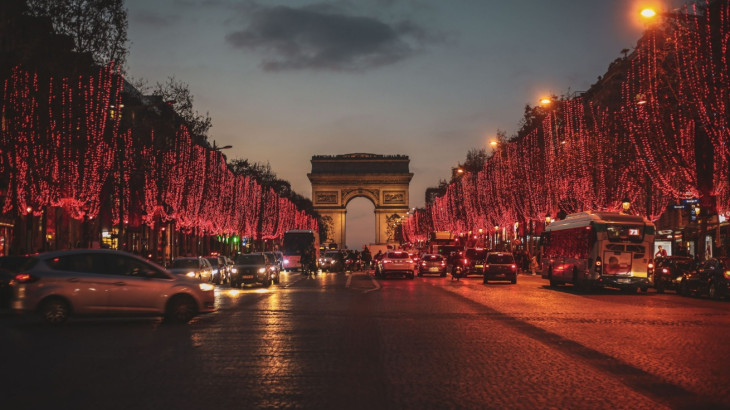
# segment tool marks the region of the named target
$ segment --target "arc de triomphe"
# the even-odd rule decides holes
[[[397,216],[405,216],[409,210],[409,184],[413,176],[409,171],[409,157],[404,155],[384,155],[361,153],[339,155],[319,155],[311,157],[312,171],[307,174],[312,186],[312,199],[315,210],[320,213],[325,221],[331,222],[328,237],[328,243],[334,242],[340,247],[346,247],[346,205],[354,198],[365,197],[375,205],[375,242],[382,245],[392,239],[393,229],[388,229],[388,221]]]

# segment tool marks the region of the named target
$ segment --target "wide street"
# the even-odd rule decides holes
[[[730,331],[730,303],[653,292],[628,294],[607,288],[592,294],[577,294],[572,287],[549,288],[539,276],[519,275],[517,284],[484,283],[476,276],[456,281],[435,276],[414,279],[378,279],[360,273],[322,273],[311,279],[296,273],[282,273],[282,284],[267,289],[218,287],[219,311],[197,318],[189,325],[167,325],[159,319],[74,319],[62,326],[54,327],[6,312],[0,316],[2,408],[12,409],[71,408],[76,409],[218,409],[286,407],[383,409],[388,408],[616,408],[639,409],[676,408],[727,408],[730,404]]]

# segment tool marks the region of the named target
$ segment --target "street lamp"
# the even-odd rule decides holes
[[[631,204],[630,200],[628,197],[624,197],[622,200],[622,204],[621,204],[623,212],[623,213],[627,213],[630,208]]]
[[[545,218],[545,223],[546,227],[548,225],[552,222],[552,219],[549,213],[548,213]]]

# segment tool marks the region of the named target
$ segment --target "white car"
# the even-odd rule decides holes
[[[409,279],[414,279],[416,266],[415,262],[407,252],[403,251],[388,251],[378,263],[378,269],[375,274],[384,277],[391,275],[396,275],[403,276]]]
[[[216,311],[214,285],[175,275],[158,265],[135,255],[122,251],[103,249],[75,249],[43,253],[32,256],[21,272],[15,275],[15,286],[12,308],[18,312],[37,312],[48,323],[63,323],[70,315],[141,315],[164,316],[167,321],[187,323],[197,314]]]

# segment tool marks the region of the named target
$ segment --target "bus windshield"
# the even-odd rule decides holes
[[[301,255],[302,251],[305,249],[314,247],[315,243],[314,232],[288,232],[284,234],[282,248],[283,246],[283,254],[288,256],[291,255]]]

